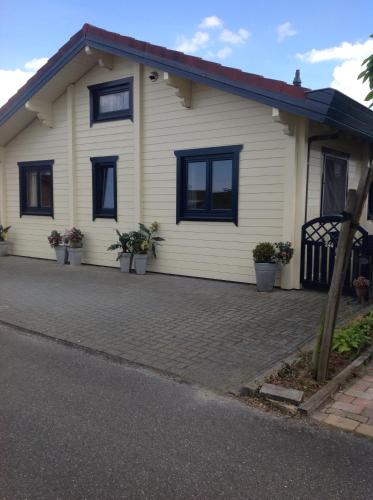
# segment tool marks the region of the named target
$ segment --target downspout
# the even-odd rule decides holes
[[[311,144],[316,141],[329,140],[335,140],[339,138],[340,134],[339,132],[335,132],[337,133],[322,135],[315,135],[308,138],[307,160],[306,179],[306,185],[305,208],[305,216],[304,223],[308,222],[307,221],[308,198],[309,177],[310,161],[310,152]]]

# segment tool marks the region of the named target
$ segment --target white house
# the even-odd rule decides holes
[[[136,228],[139,221],[148,224],[155,220],[160,223],[160,235],[165,238],[157,260],[151,262],[151,271],[251,283],[255,282],[252,249],[260,241],[291,240],[295,248],[295,257],[282,273],[281,284],[284,288],[300,288],[306,270],[301,277],[302,228],[307,220],[342,213],[347,187],[356,187],[361,168],[370,160],[370,144],[373,139],[373,112],[334,89],[311,90],[301,87],[297,77],[292,85],[234,69],[103,30],[86,24],[0,109],[0,222],[13,227],[9,237],[12,254],[50,259],[54,257],[46,239],[51,230],[77,226],[85,233],[84,260],[89,264],[116,266],[114,253],[106,250],[115,238],[114,229],[125,231]],[[366,210],[362,226],[372,233],[373,202],[370,211]],[[321,259],[321,254],[309,254],[303,247],[303,259]],[[311,274],[320,278],[319,264],[314,264]]]

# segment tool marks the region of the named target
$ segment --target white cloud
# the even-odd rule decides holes
[[[219,17],[215,16],[206,16],[199,25],[199,28],[205,29],[214,28],[220,28],[223,26],[223,22]]]
[[[369,103],[364,100],[370,89],[367,81],[363,85],[361,80],[356,79],[363,69],[361,65],[362,60],[352,59],[345,61],[335,67],[333,71],[333,79],[330,86],[344,93],[350,97],[365,105],[369,106]]]
[[[289,37],[296,36],[297,32],[289,21],[287,21],[277,26],[276,30],[277,32],[277,41],[280,42]]]
[[[18,89],[26,83],[28,79],[32,77],[35,73],[47,60],[47,58],[41,58],[37,59],[35,58],[30,61],[26,62],[22,69],[18,68],[13,70],[5,69],[0,69],[0,106],[2,106],[11,96],[15,94]]]
[[[369,39],[364,42],[358,42],[354,43],[344,42],[337,46],[323,49],[313,49],[303,54],[299,53],[297,55],[297,59],[311,63],[317,63],[326,61],[339,60],[341,61],[355,59],[363,60],[371,54],[373,53],[373,39]]]
[[[39,69],[48,61],[48,58],[44,57],[42,58],[33,58],[32,60],[25,63],[24,68],[28,70],[36,72]]]
[[[188,38],[182,35],[177,38],[176,49],[177,50],[188,53],[195,53],[201,48],[205,47],[209,40],[209,34],[201,31],[197,31],[192,38]]]
[[[239,45],[244,43],[250,36],[250,32],[244,28],[240,28],[237,32],[232,32],[232,31],[228,29],[224,29],[221,33],[219,39],[225,43],[227,43],[235,45]]]
[[[362,64],[363,60],[373,53],[373,40],[369,39],[365,41],[353,43],[347,42],[342,42],[337,46],[321,49],[314,49],[302,54],[297,54],[298,59],[313,64],[331,61],[340,61],[333,69],[333,78],[329,86],[342,92],[365,105],[370,105],[364,100],[369,91],[369,87],[368,83],[362,84],[363,81],[356,79],[363,69]]]
[[[233,51],[231,47],[226,46],[221,49],[217,51],[217,55],[219,59],[224,59],[231,55]]]
[[[228,29],[223,29],[224,21],[216,16],[207,16],[199,23],[198,28],[192,36],[178,35],[175,46],[176,50],[191,54],[199,53],[208,58],[213,59],[224,59],[230,56],[234,52],[232,46],[241,46],[247,41],[251,34],[246,28],[239,28],[236,32]]]

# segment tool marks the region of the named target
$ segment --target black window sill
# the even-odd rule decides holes
[[[117,216],[114,214],[94,214],[93,216],[93,220],[100,219],[98,218],[107,219],[112,219],[116,221],[117,221]]]
[[[182,221],[195,221],[216,222],[229,222],[233,223],[237,226],[238,225],[238,221],[231,217],[217,216],[193,216],[183,215],[177,220],[177,224],[178,223]]]
[[[133,120],[133,115],[128,113],[122,113],[124,114],[102,115],[98,116],[94,118],[91,122],[91,126],[97,123],[122,120]]]
[[[54,218],[54,216],[53,212],[49,212],[31,211],[24,211],[20,213],[20,217],[25,216],[41,216]]]

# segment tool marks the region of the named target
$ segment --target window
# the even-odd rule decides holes
[[[348,155],[330,150],[324,149],[323,152],[323,175],[321,201],[321,215],[338,215],[342,213],[345,207],[346,196],[347,192],[348,168]]]
[[[117,220],[117,198],[116,175],[116,163],[119,156],[112,156],[110,157],[99,157],[91,158],[92,168],[93,208],[93,221],[97,218],[112,218]]]
[[[369,193],[368,196],[368,208],[367,219],[369,220],[373,220],[373,182],[370,187]]]
[[[182,220],[193,220],[230,221],[238,224],[238,177],[239,155],[242,145],[190,150],[174,151],[177,158],[177,224]]]
[[[132,99],[132,89],[133,77],[94,85],[88,87],[90,92],[90,119],[91,127],[93,123],[123,119],[132,119],[133,112]]]
[[[20,202],[20,216],[25,215],[40,215],[53,216],[53,173],[52,168],[54,160],[48,160],[46,161],[19,162]]]

